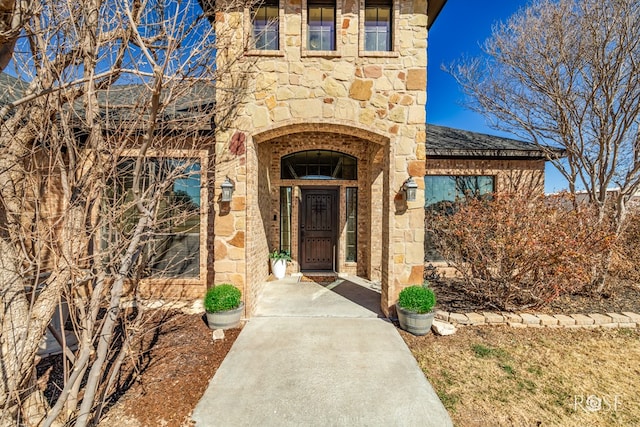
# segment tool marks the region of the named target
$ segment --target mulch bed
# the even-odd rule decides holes
[[[640,313],[640,284],[629,281],[615,281],[611,279],[607,292],[602,295],[594,295],[586,293],[581,293],[562,296],[551,302],[549,306],[534,310],[541,313],[567,314],[584,313],[631,312]],[[442,279],[439,281],[430,283],[435,292],[437,299],[436,309],[445,311],[463,313],[468,312],[501,311],[480,296],[470,294],[461,280]]]
[[[212,341],[212,332],[201,315],[187,315],[177,312],[170,320],[168,327],[158,335],[157,340],[147,350],[148,362],[121,400],[125,412],[137,418],[143,425],[181,426],[187,421],[191,412],[204,393],[209,382],[226,356],[241,329],[225,330],[225,340]]]
[[[114,398],[111,406],[103,415],[107,417],[99,424],[107,426],[161,426],[176,427],[190,424],[190,413],[200,399],[209,383],[239,334],[240,329],[226,330],[224,340],[212,341],[212,333],[202,315],[190,315],[177,311],[156,310],[145,323],[145,335],[139,347],[139,360],[137,366],[129,364],[123,368],[121,379],[122,387]],[[44,394],[49,398],[54,398],[62,382],[62,356],[53,356],[43,360],[38,367],[40,383],[48,390]]]

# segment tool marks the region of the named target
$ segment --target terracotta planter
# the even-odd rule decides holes
[[[238,308],[230,310],[217,312],[206,312],[207,322],[210,329],[230,329],[235,327],[239,325],[243,312],[245,303],[241,302]]]
[[[396,304],[396,309],[400,326],[403,329],[415,335],[419,336],[428,334],[430,332],[435,313],[432,311],[428,313],[420,314],[412,311],[406,310]]]
[[[273,274],[275,278],[279,280],[284,278],[286,274],[287,261],[284,259],[271,259],[271,269]]]

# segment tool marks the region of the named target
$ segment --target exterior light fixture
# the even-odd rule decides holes
[[[418,186],[411,176],[404,182],[402,189],[403,189],[405,193],[405,197],[407,202],[414,202],[416,199],[416,194]]]
[[[222,191],[221,198],[221,202],[231,202],[232,200],[232,196],[234,189],[234,185],[231,180],[227,176],[225,180],[220,186]]]

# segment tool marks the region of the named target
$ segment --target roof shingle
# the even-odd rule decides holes
[[[535,145],[513,139],[435,125],[427,124],[426,155],[431,158],[444,157],[518,158],[525,159],[544,159],[550,154],[562,157],[563,150],[550,147],[546,150]]]

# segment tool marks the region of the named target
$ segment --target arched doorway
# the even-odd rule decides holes
[[[364,129],[332,123],[293,123],[288,125],[270,129],[251,136],[255,149],[249,159],[248,171],[256,171],[248,176],[248,184],[257,191],[248,193],[248,206],[254,206],[258,209],[248,213],[247,222],[252,225],[248,232],[247,252],[257,254],[263,251],[286,250],[293,258],[287,269],[288,276],[307,270],[332,270],[341,275],[356,276],[381,284],[381,306],[385,312],[395,291],[388,291],[393,244],[390,238],[392,205],[390,170],[392,163],[396,169],[401,165],[392,162],[392,146],[389,137]],[[323,251],[323,265],[306,264],[302,225],[308,230],[304,211],[314,210],[314,196],[317,203],[319,194],[335,208],[327,218],[336,218],[335,236],[322,236],[330,241]],[[318,213],[324,209],[316,203],[315,209]],[[309,245],[316,250],[318,245]],[[320,159],[310,161],[313,156]]]

